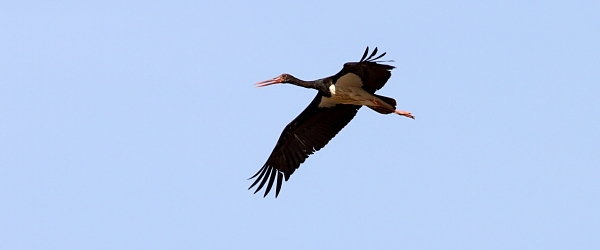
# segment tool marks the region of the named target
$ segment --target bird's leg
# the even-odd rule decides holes
[[[410,112],[395,110],[390,108],[385,105],[383,105],[379,102],[375,100],[371,100],[374,104],[380,107],[382,107],[389,110],[389,111],[399,115],[405,116],[410,118],[415,119],[415,118]]]
[[[396,110],[393,112],[399,115],[405,116],[410,118],[415,119],[415,117],[409,112]]]

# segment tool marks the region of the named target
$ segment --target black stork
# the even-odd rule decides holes
[[[373,93],[383,87],[390,77],[394,66],[382,64],[377,60],[383,57],[386,53],[376,56],[377,48],[367,57],[369,50],[368,46],[360,61],[345,63],[341,71],[332,76],[312,81],[304,81],[287,74],[283,74],[275,78],[254,84],[258,87],[262,87],[279,83],[287,83],[302,87],[316,89],[318,93],[313,100],[303,112],[285,127],[268,159],[261,169],[249,179],[257,178],[249,189],[259,184],[254,194],[266,185],[264,197],[270,192],[276,178],[277,182],[275,198],[279,194],[283,179],[287,181],[294,172],[310,155],[324,147],[333,137],[353,119],[359,109],[364,105],[382,114],[389,114],[393,113],[415,119],[410,112],[396,110],[396,101],[392,98],[378,95]]]

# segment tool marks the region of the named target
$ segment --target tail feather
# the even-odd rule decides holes
[[[396,103],[395,99],[388,97],[383,96],[374,94],[377,97],[386,103],[392,106],[393,108],[391,111],[390,109],[378,106],[367,106],[370,108],[379,113],[384,114],[388,114],[393,113],[396,108],[397,103]]]
[[[393,112],[388,109],[377,106],[368,106],[368,107],[377,112],[383,114],[389,114]]]
[[[394,107],[395,110],[397,104],[395,99],[388,97],[383,96],[375,94],[374,95],[382,100],[388,104]]]

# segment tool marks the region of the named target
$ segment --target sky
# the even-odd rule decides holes
[[[492,249],[600,249],[600,1],[114,1],[2,1],[0,11],[0,249]],[[278,198],[251,193],[248,179],[265,163],[283,128],[305,108],[317,92],[285,84],[256,89],[252,84],[287,73],[308,81],[336,74],[345,62],[359,61],[366,46],[378,47],[396,67],[387,85],[377,93],[397,99],[398,109],[412,112],[416,120],[394,115],[382,115],[365,108],[327,146],[309,158],[283,186]]]

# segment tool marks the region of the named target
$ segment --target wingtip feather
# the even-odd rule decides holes
[[[370,61],[372,60],[371,58],[378,52],[378,48],[376,47],[372,52],[370,56],[366,59],[366,61]]]
[[[283,177],[283,174],[280,172],[278,172],[277,177],[276,192],[275,197],[277,198],[281,189]]]
[[[273,185],[274,179],[275,181],[276,172],[279,172],[274,168],[273,167],[269,177],[269,182],[266,187],[265,193],[263,197],[266,197],[270,191]]]
[[[364,61],[364,60],[368,54],[369,48],[368,46],[367,46],[365,51],[360,61],[360,62]]]

